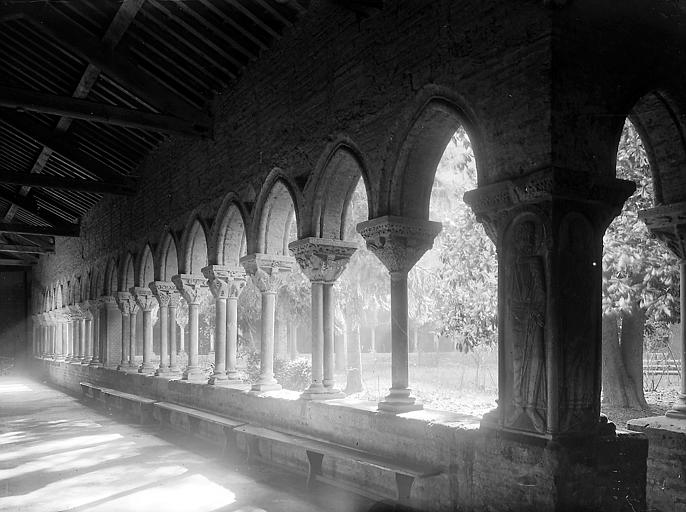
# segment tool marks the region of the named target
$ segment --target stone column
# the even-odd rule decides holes
[[[78,363],[80,364],[82,360],[82,351],[81,346],[82,342],[81,335],[81,323],[84,317],[84,313],[79,304],[70,306],[70,310],[72,319],[72,334],[73,338],[72,349],[72,362]]]
[[[54,359],[57,361],[64,361],[63,346],[63,335],[62,324],[64,323],[64,319],[62,314],[59,310],[55,310],[52,314],[53,321],[54,325],[53,348],[54,352]]]
[[[226,365],[229,384],[243,384],[237,369],[238,320],[238,313],[237,311],[238,299],[246,284],[246,274],[243,268],[234,267],[229,269],[231,277],[227,301],[226,333],[227,333],[227,355]]]
[[[82,331],[81,336],[83,347],[83,352],[81,360],[81,365],[88,365],[90,362],[92,354],[92,315],[90,311],[90,301],[85,301],[80,304],[80,306],[83,313],[83,318],[81,327]]]
[[[69,350],[69,324],[71,320],[68,307],[66,306],[62,308],[61,312],[62,322],[61,320],[62,340],[62,360],[67,361],[68,354]]]
[[[117,304],[120,310],[122,318],[121,335],[121,359],[117,369],[119,371],[124,371],[128,368],[130,357],[129,358],[130,339],[130,313],[131,309],[130,304],[133,299],[130,292],[117,292]]]
[[[169,312],[169,370],[170,378],[175,378],[179,377],[181,373],[177,360],[178,347],[177,346],[177,313],[180,300],[180,295],[176,289],[173,293],[170,293]]]
[[[63,327],[63,340],[64,348],[63,352],[65,357],[65,362],[70,362],[73,356],[73,332],[72,325],[73,321],[72,314],[70,306],[65,306],[64,309],[65,323]]]
[[[155,370],[152,360],[153,354],[153,320],[152,322],[153,311],[157,304],[157,302],[152,292],[149,288],[141,287],[135,287],[130,290],[132,296],[143,313],[143,360],[141,365],[138,369],[138,373],[147,374],[153,374]]]
[[[261,310],[261,374],[258,382],[253,385],[251,390],[257,392],[282,389],[276,381],[273,374],[274,336],[274,322],[276,293],[283,282],[284,277],[291,272],[295,262],[293,258],[288,256],[274,255],[257,253],[244,256],[240,261],[246,272],[252,279],[256,287],[260,290],[262,299]]]
[[[226,267],[218,265],[211,265],[202,269],[202,273],[206,277],[210,291],[215,299],[215,339],[214,346],[215,358],[214,371],[208,380],[208,384],[213,385],[228,385],[228,380],[226,369],[226,353],[227,301],[229,290],[230,277]]]
[[[581,172],[555,168],[534,172],[516,179],[494,184],[466,193],[465,198],[497,247],[499,275],[498,310],[499,330],[499,409],[483,417],[482,426],[555,437],[573,434],[587,436],[612,431],[614,425],[600,424],[602,237],[607,227],[636,187],[632,182]]]
[[[104,304],[97,300],[89,300],[89,309],[92,319],[90,337],[91,341],[90,345],[92,357],[89,364],[91,366],[100,366],[100,328],[101,312]]]
[[[289,246],[302,270],[311,282],[312,304],[312,384],[301,396],[305,399],[328,399],[341,397],[345,395],[334,387],[334,319],[335,303],[333,293],[333,285],[343,271],[357,247],[355,243],[332,239],[324,239],[311,237],[291,242]]]
[[[198,364],[199,332],[199,306],[201,298],[201,289],[206,286],[206,279],[202,276],[187,274],[182,274],[173,276],[172,280],[181,294],[187,302],[189,310],[189,344],[187,352],[188,354],[188,364],[182,375],[183,380],[199,382],[205,380],[204,373]]]
[[[135,361],[135,355],[137,339],[137,315],[140,309],[135,297],[132,294],[128,304],[130,317],[129,324],[129,346],[128,355],[129,357],[127,365],[128,370],[133,370],[137,371],[137,367]]]
[[[394,413],[400,413],[423,408],[410,393],[408,369],[409,327],[407,277],[408,273],[425,252],[432,247],[434,239],[441,229],[441,224],[436,222],[401,217],[385,216],[358,224],[357,231],[364,237],[367,246],[387,268],[390,274],[391,286],[392,386],[389,393],[379,405],[379,410]]]
[[[111,361],[110,354],[109,336],[110,332],[109,326],[110,322],[110,314],[119,311],[115,296],[102,296],[99,300],[102,305],[100,317],[100,333],[99,337],[100,345],[99,351],[100,355],[100,361],[103,366],[113,368],[115,367],[115,362]]]
[[[639,212],[639,216],[645,223],[653,235],[663,242],[679,260],[680,272],[680,310],[681,376],[680,391],[676,401],[666,415],[667,417],[674,418],[686,419],[686,202],[662,206]]]
[[[169,346],[169,307],[172,294],[178,294],[176,287],[172,282],[156,281],[150,284],[150,288],[158,301],[159,305],[160,341],[160,364],[154,375],[163,376],[168,375],[170,371]]]

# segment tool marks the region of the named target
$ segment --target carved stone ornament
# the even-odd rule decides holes
[[[639,212],[639,217],[646,225],[652,234],[666,245],[674,255],[681,259],[686,259],[686,202],[682,202],[669,205],[657,207]]]
[[[150,289],[145,287],[132,287],[130,292],[135,300],[142,311],[146,312],[150,312],[154,310],[158,303],[155,297]]]
[[[340,276],[345,269],[351,257],[357,249],[357,243],[339,240],[309,237],[292,242],[288,245],[304,274],[314,283],[334,283]]]
[[[172,277],[172,280],[175,285],[188,304],[193,304],[198,305],[201,300],[201,289],[207,286],[206,278],[202,275],[188,274],[180,274]]]
[[[179,293],[174,282],[156,281],[149,283],[149,287],[153,294],[157,299],[160,307],[168,307],[171,301],[173,295],[179,296]]]
[[[498,234],[505,223],[509,222],[511,210],[522,205],[549,202],[553,200],[567,200],[593,204],[607,210],[604,217],[607,222],[619,214],[625,201],[635,191],[635,184],[631,181],[618,179],[585,172],[581,172],[558,168],[550,168],[532,172],[517,179],[507,180],[468,191],[464,195],[464,200],[472,209],[478,221],[483,224],[487,234],[498,246]]]
[[[101,296],[98,300],[104,308],[112,308],[117,307],[116,298],[113,296]]]
[[[129,317],[130,313],[128,304],[132,297],[131,296],[130,292],[118,292],[116,297],[118,306],[122,315]]]
[[[202,269],[203,275],[207,278],[210,291],[216,299],[238,298],[246,283],[246,276],[244,268],[233,267],[229,267],[218,265],[211,265]]]
[[[384,216],[357,224],[357,230],[365,240],[367,246],[387,268],[391,274],[409,272],[426,251],[432,248],[435,237],[440,233],[442,226],[440,222],[429,221],[404,217]]]
[[[276,293],[282,284],[285,278],[292,270],[295,264],[295,259],[289,256],[255,253],[243,257],[240,261],[246,272],[251,278],[256,287],[263,293]]]
[[[77,304],[73,305],[69,306],[71,320],[74,321],[79,321],[84,318],[84,313],[81,309],[81,307]]]

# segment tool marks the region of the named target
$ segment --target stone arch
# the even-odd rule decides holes
[[[141,287],[147,287],[150,282],[154,281],[154,260],[153,253],[150,244],[146,244],[140,254],[137,264],[136,273],[136,286]]]
[[[65,305],[64,300],[64,292],[62,283],[58,283],[56,286],[55,301],[55,309],[59,309],[63,307]]]
[[[178,243],[176,238],[172,232],[168,231],[164,235],[159,246],[156,260],[157,264],[155,268],[155,279],[162,281],[171,281],[172,276],[179,274]]]
[[[114,296],[119,289],[118,265],[115,259],[110,259],[107,265],[105,274],[105,278],[104,295],[110,296]]]
[[[476,162],[478,182],[481,186],[485,180],[482,170],[485,164],[485,152],[482,147],[483,143],[475,116],[464,106],[464,102],[455,97],[432,89],[428,89],[418,97],[423,101],[403,129],[397,143],[392,144],[385,164],[376,216],[388,214],[428,220],[431,192],[437,166],[451,137],[460,126],[464,128],[470,138]]]
[[[352,194],[361,178],[365,187],[369,212],[375,210],[372,201],[371,183],[369,177],[368,166],[362,153],[348,137],[342,137],[334,143],[328,147],[325,153],[319,161],[313,174],[313,181],[311,193],[308,198],[307,204],[311,205],[311,217],[309,225],[304,225],[302,236],[343,239],[344,235],[345,218],[348,211],[348,205]]]
[[[275,169],[268,177],[259,195],[256,207],[252,229],[253,233],[252,241],[256,242],[254,247],[248,246],[248,252],[288,255],[288,229],[294,220],[298,228],[298,233],[301,234],[300,213],[303,202],[297,186],[288,176],[279,169]],[[290,211],[295,211],[294,218]]]
[[[81,300],[82,302],[87,300],[92,297],[90,297],[90,279],[91,271],[86,271],[83,275],[81,281]]]
[[[680,202],[686,200],[686,187],[682,183],[683,170],[686,166],[686,128],[681,121],[686,113],[680,110],[678,102],[666,91],[654,90],[642,96],[635,104],[628,115],[629,120],[633,123],[640,136],[646,151],[650,165],[653,179],[655,205]],[[619,126],[616,134],[615,157],[621,134],[622,126]]]
[[[183,255],[182,264],[179,269],[184,273],[202,275],[201,269],[207,266],[208,258],[207,229],[200,217],[196,216],[192,220],[186,227],[182,240]]]
[[[82,276],[76,276],[74,279],[74,303],[77,304],[83,301],[82,294]]]
[[[90,287],[90,299],[97,299],[103,295],[104,291],[104,278],[105,278],[103,269],[93,268],[91,276]]]
[[[243,205],[235,194],[231,193],[223,201],[212,228],[209,241],[209,260],[210,264],[238,266],[240,257],[247,253],[247,235],[249,230],[246,228],[248,216]]]
[[[135,267],[134,256],[128,251],[123,259],[122,257],[122,265],[120,275],[121,280],[120,285],[120,290],[127,291],[131,288],[135,286]]]

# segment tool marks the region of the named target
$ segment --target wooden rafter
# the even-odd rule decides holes
[[[58,189],[88,192],[109,195],[133,195],[136,191],[133,186],[116,182],[101,182],[61,177],[52,175],[19,173],[6,170],[0,168],[0,183],[5,183],[40,188]]]
[[[67,221],[51,212],[44,209],[39,209],[38,205],[34,198],[20,195],[4,189],[0,189],[0,198],[5,200],[30,213],[36,217],[56,227],[68,226],[70,224]]]
[[[45,248],[36,246],[0,243],[0,252],[13,253],[38,254],[46,254],[55,252],[54,245],[51,250]]]
[[[73,237],[78,237],[80,232],[80,225],[72,224],[64,225],[59,227],[45,226],[39,226],[16,223],[10,223],[2,222],[0,225],[0,233],[12,233],[34,235],[52,236]]]
[[[0,258],[0,267],[4,266],[21,267],[26,267],[31,266],[36,264],[38,262],[33,260],[29,261],[24,259],[16,259]]]
[[[72,97],[55,95],[32,91],[0,86],[0,107],[11,108],[18,110],[25,110],[66,117],[127,127],[131,127],[163,132],[180,134],[205,138],[208,134],[207,127],[197,126],[191,122],[162,114],[157,114],[109,105]]]

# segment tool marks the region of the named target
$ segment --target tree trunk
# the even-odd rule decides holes
[[[643,388],[643,343],[645,324],[646,319],[644,310],[639,307],[635,304],[630,313],[626,313],[622,315],[621,347],[622,357],[629,381],[630,388],[634,393],[637,401],[642,409],[647,409],[648,405],[645,399]]]
[[[288,321],[287,328],[288,352],[290,360],[294,360],[298,357],[297,344],[297,325],[294,319],[290,318]]]
[[[360,327],[358,324],[353,330],[352,337],[349,341],[348,346],[348,355],[349,369],[347,375],[347,383],[345,391],[346,394],[350,394],[359,392],[363,390],[361,375],[361,344]]]
[[[602,369],[603,403],[615,407],[639,409],[644,408],[645,401],[642,388],[638,394],[634,383],[629,376],[623,355],[623,349],[620,343],[620,335],[617,317],[612,315],[604,315],[602,319]]]

